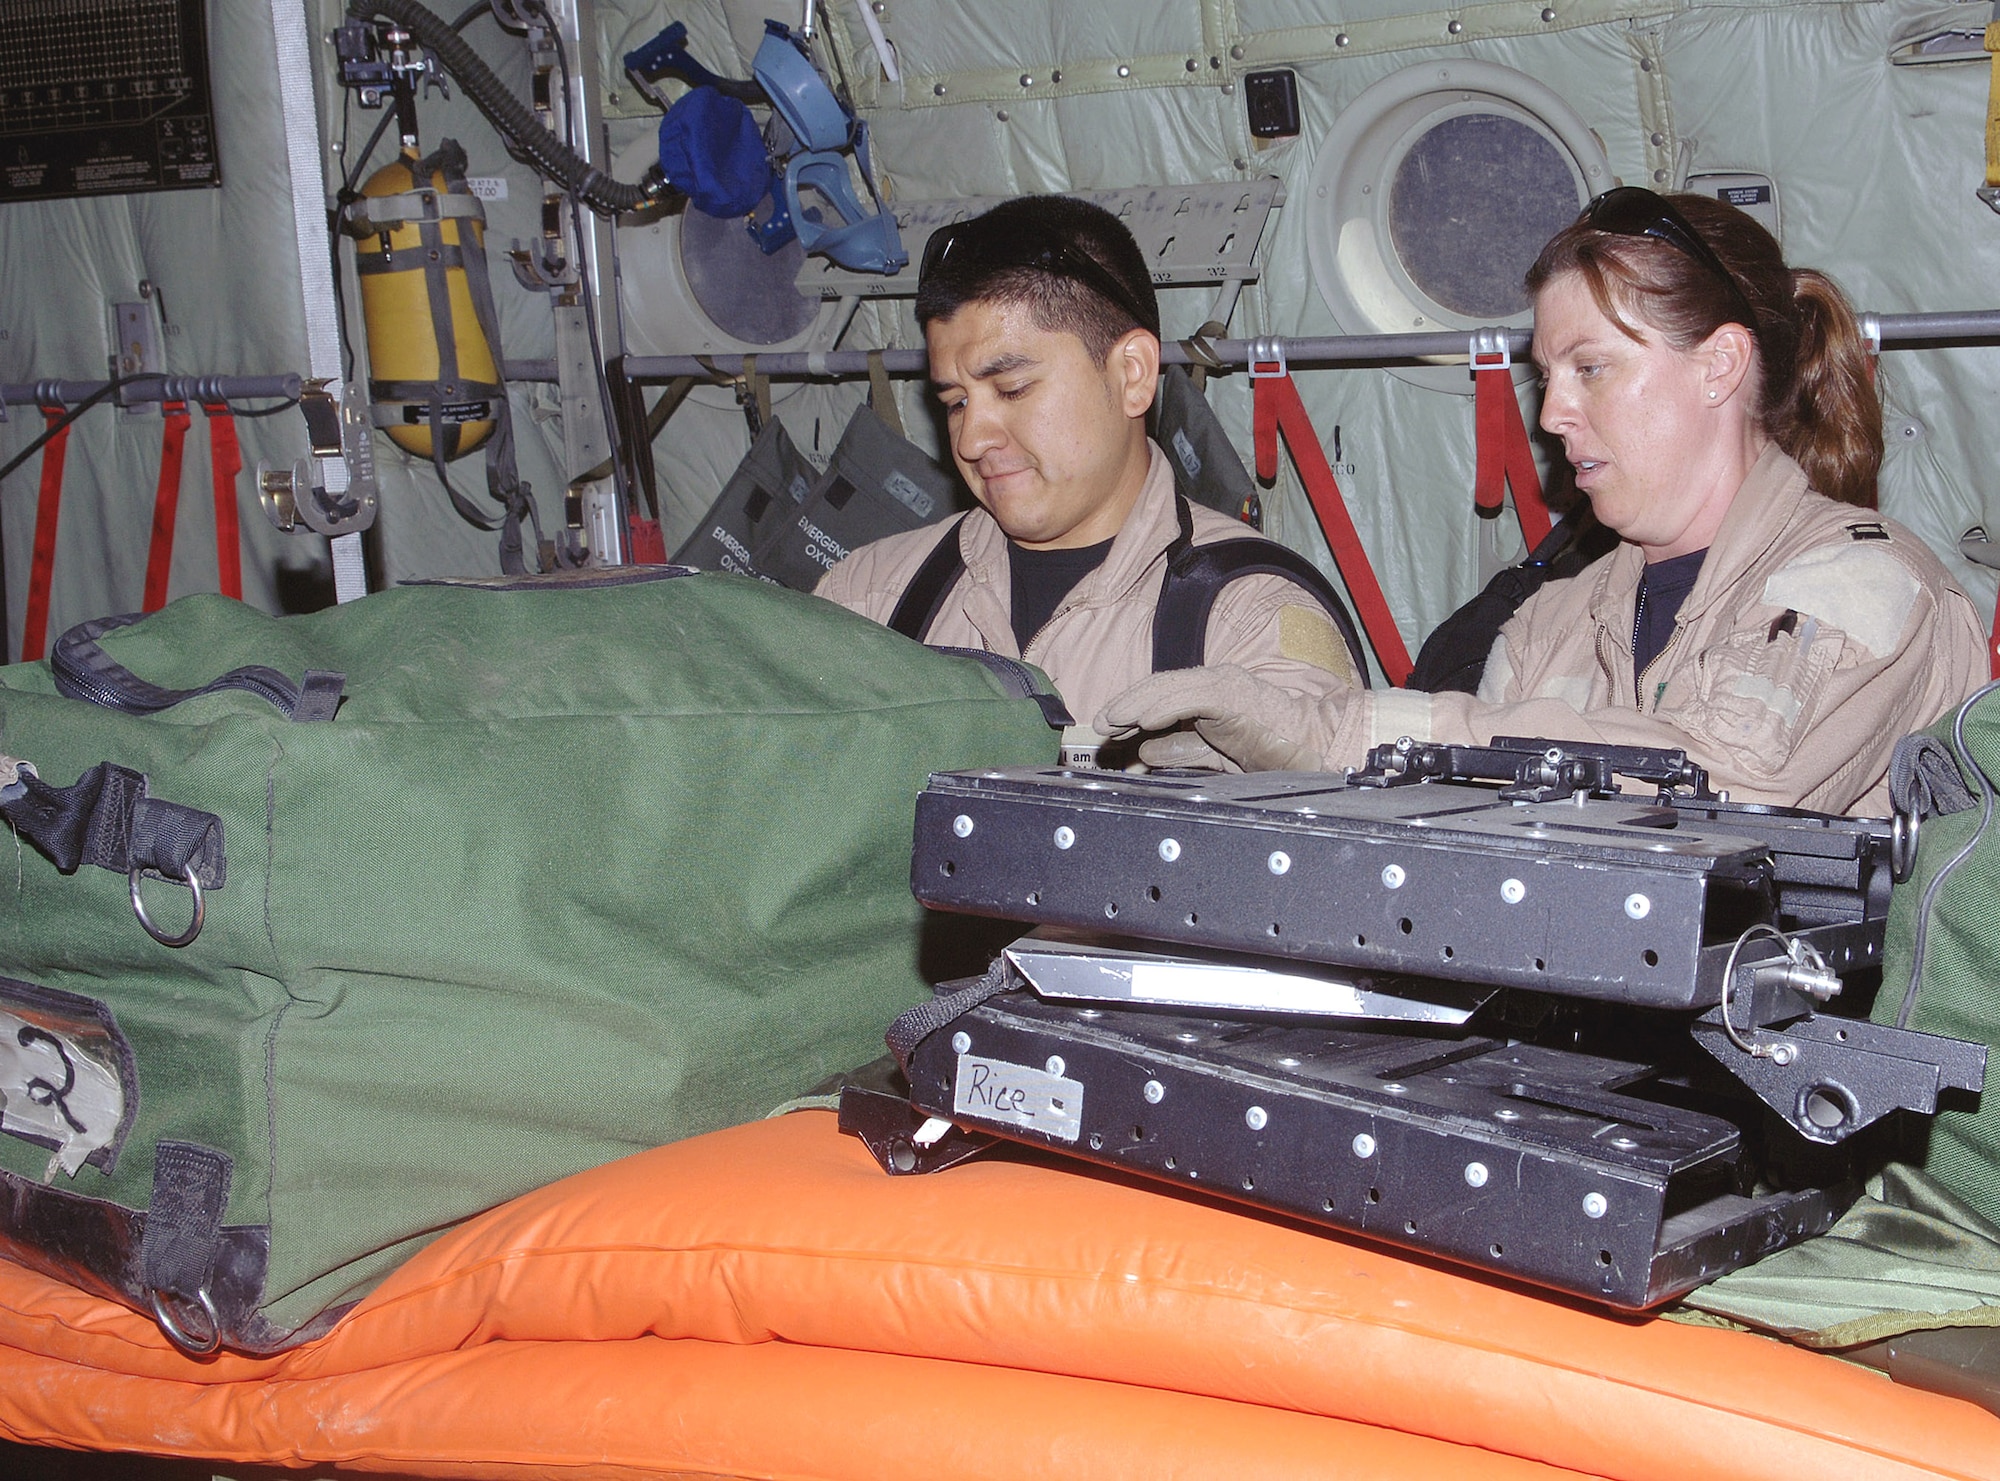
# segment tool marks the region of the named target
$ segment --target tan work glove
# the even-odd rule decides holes
[[[1280,688],[1233,664],[1157,673],[1110,700],[1095,722],[1099,732],[1118,738],[1153,732],[1139,747],[1140,758],[1152,767],[1222,767],[1218,762],[1229,762],[1244,770],[1323,770],[1322,757],[1310,739],[1327,723],[1318,715],[1321,703],[1339,703],[1334,699],[1316,701]]]

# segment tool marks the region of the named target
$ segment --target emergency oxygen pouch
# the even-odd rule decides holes
[[[935,522],[952,512],[956,479],[883,422],[875,412],[862,405],[851,418],[825,471],[796,515],[770,533],[754,553],[757,570],[793,589],[812,590],[826,571],[858,546]]]
[[[1183,368],[1163,365],[1155,407],[1155,440],[1165,449],[1178,492],[1191,501],[1235,518],[1256,491],[1249,473],[1211,406]]]
[[[774,418],[767,420],[750,449],[692,535],[673,556],[674,564],[753,577],[774,582],[778,579],[754,564],[753,553],[777,530],[790,522],[809,497],[817,471],[798,451],[780,422]]]
[[[63,637],[51,662],[0,669],[0,807],[19,840],[0,914],[0,1249],[36,1268],[152,1313],[183,1347],[275,1351],[316,1335],[429,1238],[484,1209],[595,1163],[757,1116],[879,1050],[882,1025],[929,992],[918,958],[926,921],[908,879],[913,800],[932,770],[1051,762],[1058,747],[1027,674],[927,650],[826,602],[755,583],[633,570],[401,588],[313,615],[275,619],[218,596],[191,596],[149,617],[89,623]]]

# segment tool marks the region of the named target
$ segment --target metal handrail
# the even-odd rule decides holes
[[[1483,330],[1277,339],[1289,365],[1342,366],[1382,365],[1445,358],[1467,359],[1474,334],[1504,335],[1514,355],[1525,355],[1531,344],[1532,330],[1497,326]],[[1863,333],[1880,349],[1931,348],[1953,345],[2000,344],[2000,309],[1900,315],[1862,314]],[[757,374],[777,379],[844,377],[866,373],[871,352],[865,349],[809,352],[759,352],[755,356]],[[627,356],[623,362],[627,378],[642,381],[741,374],[743,356],[713,354],[702,356]],[[1269,345],[1269,340],[1243,338],[1206,341],[1214,360],[1231,367],[1250,364],[1253,345]],[[892,374],[916,374],[926,368],[927,358],[922,349],[890,349],[882,352],[883,367]],[[1169,340],[1162,344],[1162,362],[1183,365],[1212,362],[1188,353],[1182,342]]]

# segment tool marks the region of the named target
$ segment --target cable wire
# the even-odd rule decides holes
[[[106,384],[80,402],[45,430],[22,451],[0,468],[0,481],[12,473],[57,435],[73,424],[81,415],[113,394],[127,382],[122,378],[113,376]]]

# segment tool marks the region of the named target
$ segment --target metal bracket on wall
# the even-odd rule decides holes
[[[128,301],[113,304],[113,325],[115,337],[114,374],[121,378],[165,372],[158,318],[150,301]],[[128,398],[121,393],[120,400],[128,415],[151,415],[157,407],[151,402]]]
[[[1218,292],[1207,318],[1226,322],[1241,286],[1260,277],[1259,249],[1271,211],[1283,203],[1282,183],[1274,176],[1245,181],[1072,192],[1079,198],[1108,209],[1128,227],[1145,255],[1155,287],[1210,286]],[[823,298],[915,296],[925,242],[937,228],[974,217],[1003,202],[1004,196],[891,203],[897,226],[912,261],[900,271],[889,275],[850,271],[825,258],[810,257],[795,281],[800,293]]]

